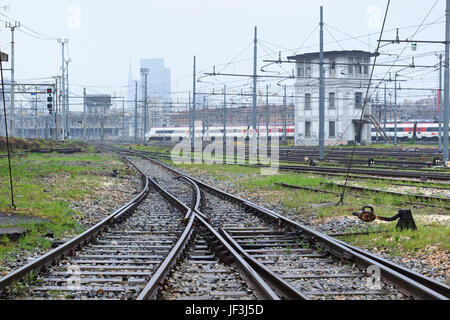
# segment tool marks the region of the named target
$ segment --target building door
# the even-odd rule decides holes
[[[362,123],[359,121],[354,121],[354,125],[355,139],[355,143],[361,143],[361,139],[362,133],[363,123]]]

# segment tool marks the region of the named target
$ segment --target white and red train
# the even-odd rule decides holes
[[[149,133],[145,137],[150,140],[179,140],[190,137],[190,127],[156,127],[151,129]],[[195,126],[195,137],[203,137],[207,140],[223,139],[223,126],[212,126],[203,128],[202,126]],[[252,133],[253,129],[250,127],[241,125],[226,126],[226,136],[231,137],[242,138],[247,137]],[[283,125],[269,125],[269,137],[282,139],[283,135]],[[286,129],[286,136],[292,139],[294,136],[294,125],[289,125]],[[262,136],[266,136],[266,125],[258,127],[259,134]]]
[[[397,122],[397,138],[400,140],[410,140],[414,138],[417,140],[437,140],[439,131],[437,122]],[[179,140],[190,137],[190,127],[154,127],[146,135],[147,140]],[[203,137],[207,140],[215,140],[223,137],[223,126],[211,126],[207,128],[196,126],[195,131],[196,137]],[[226,133],[226,137],[236,137],[241,138],[248,137],[253,128],[243,125],[234,125],[232,126],[227,126]],[[269,125],[269,138],[283,138],[283,125]],[[394,138],[395,127],[395,123],[387,123],[385,131],[388,136]],[[294,139],[294,125],[287,125],[286,135],[288,139]],[[259,134],[266,137],[266,126],[259,126]],[[376,128],[372,127],[372,139],[375,140],[377,136]],[[384,124],[382,123],[379,125],[384,129]]]
[[[397,122],[397,138],[400,140],[410,140],[414,138],[417,140],[438,140],[439,132],[439,126],[438,122],[419,122]],[[387,123],[385,130],[384,128],[384,124],[380,122],[380,125],[384,130],[389,137],[393,138],[395,134],[395,123]],[[376,129],[372,127],[372,140],[376,140],[377,134]],[[443,126],[441,123],[441,137],[443,134]]]

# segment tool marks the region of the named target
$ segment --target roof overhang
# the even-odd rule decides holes
[[[347,57],[368,58],[373,57],[379,55],[379,54],[374,53],[366,51],[358,50],[344,50],[342,51],[328,51],[324,52],[324,58],[330,58]],[[294,60],[298,62],[306,61],[310,60],[319,59],[319,52],[311,52],[313,53],[308,53],[291,56],[286,57],[289,60]]]

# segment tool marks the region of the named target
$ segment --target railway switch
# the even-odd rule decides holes
[[[355,212],[352,214],[360,219],[365,222],[372,222],[376,220],[387,221],[387,222],[399,220],[397,222],[396,228],[400,230],[407,229],[414,230],[418,230],[414,220],[411,210],[406,209],[400,209],[398,213],[392,217],[383,217],[375,215],[373,206],[365,205],[361,211]]]

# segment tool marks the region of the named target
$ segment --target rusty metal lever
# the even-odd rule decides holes
[[[404,229],[417,230],[417,227],[413,218],[411,210],[407,210],[401,209],[399,210],[398,214],[392,217],[383,217],[375,215],[373,206],[365,205],[361,211],[355,212],[352,214],[365,222],[372,222],[377,219],[383,221],[389,221],[387,222],[398,220],[396,228],[402,230]]]

